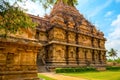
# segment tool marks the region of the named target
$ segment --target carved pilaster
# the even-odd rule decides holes
[[[79,64],[79,49],[80,48],[76,47],[76,63]]]

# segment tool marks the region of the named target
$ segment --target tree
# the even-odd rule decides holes
[[[109,57],[113,57],[114,61],[116,56],[117,58],[117,51],[112,48],[111,48],[109,52],[108,50],[108,53]]]
[[[0,30],[4,30],[2,31],[5,32],[5,36],[7,36],[8,33],[14,33],[18,32],[21,28],[27,29],[28,28],[36,28],[34,27],[38,25],[37,24],[32,22],[32,20],[23,10],[22,11],[20,7],[16,7],[12,6],[7,2],[3,0],[2,3],[1,5],[0,3]]]
[[[4,30],[5,34],[5,37],[9,31],[9,33],[15,33],[21,29],[19,28],[33,28],[38,24],[33,23],[31,19],[27,14],[23,12],[24,11],[20,9],[20,7],[11,6],[9,3],[9,0],[1,0],[0,3],[0,29]],[[43,4],[44,9],[46,9],[57,2],[61,0],[30,0],[33,1],[38,1]],[[71,6],[73,6],[77,4],[78,2],[78,0],[62,0],[63,2]],[[26,0],[16,0],[15,4],[16,3],[19,2],[17,1],[22,2]]]
[[[44,7],[44,9],[46,9],[57,2],[60,1],[60,0],[30,0],[34,2],[39,1],[42,5]],[[65,3],[71,6],[77,5],[78,4],[78,0],[61,0],[62,1]],[[20,2],[26,1],[25,0],[16,0]],[[26,0],[27,1],[27,0]]]

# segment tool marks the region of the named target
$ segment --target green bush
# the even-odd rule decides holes
[[[73,73],[76,72],[74,73],[79,72],[84,72],[97,71],[95,68],[91,67],[83,67],[79,68],[57,68],[55,69],[56,73]]]
[[[120,67],[113,66],[109,66],[105,68],[108,70],[114,70],[112,71],[117,70],[115,71],[120,70]]]
[[[114,59],[109,59],[106,61],[110,62],[113,62],[120,63],[120,58],[113,60]]]

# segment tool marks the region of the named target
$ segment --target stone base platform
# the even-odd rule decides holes
[[[3,71],[5,72],[0,72],[0,80],[40,80],[37,76],[37,72],[35,71]]]

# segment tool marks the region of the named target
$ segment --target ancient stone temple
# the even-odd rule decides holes
[[[70,6],[64,3],[63,2],[62,0],[58,0],[58,1],[54,6],[50,14],[51,15],[46,16],[43,18],[36,16],[30,15],[30,16],[34,22],[38,22],[39,26],[37,26],[36,30],[29,30],[31,29],[25,30],[21,30],[24,32],[21,34],[9,34],[7,38],[5,38],[0,34],[0,80],[28,80],[36,80],[37,74],[37,69],[36,62],[38,66],[38,70],[41,72],[46,70],[51,71],[58,67],[79,67],[88,66],[99,67],[99,69],[104,68],[106,64],[106,59],[105,55],[106,55],[105,43],[106,39],[105,40],[104,35],[101,31],[97,30],[95,26],[91,24],[88,20],[85,19],[83,15],[79,13],[79,12],[74,6]]]
[[[49,16],[44,16],[46,17],[42,19],[38,18],[40,19],[34,17],[33,20],[33,21],[37,20],[38,23],[39,21],[39,25],[36,32],[36,39],[38,39],[41,43],[43,45],[38,56],[38,64],[39,66],[44,65],[47,69],[51,70],[56,68],[57,67],[73,67],[90,66],[99,67],[100,70],[100,67],[104,67],[106,63],[106,59],[105,55],[106,55],[105,43],[106,39],[105,40],[103,32],[96,29],[96,27],[89,22],[89,21],[85,19],[83,15],[79,13],[79,12],[74,6],[70,6],[64,3],[63,2],[62,0],[58,0],[58,1],[54,6]]]

